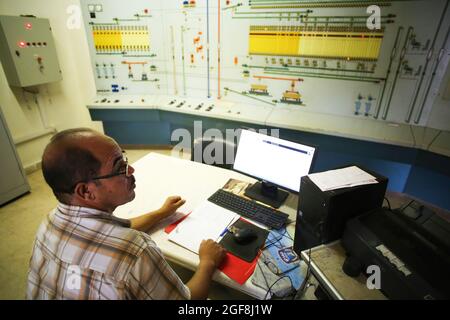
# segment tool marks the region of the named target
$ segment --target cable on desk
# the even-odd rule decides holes
[[[403,212],[405,208],[409,207],[415,200],[413,199],[409,201],[408,204],[403,206],[401,210]]]
[[[262,249],[263,250],[270,246],[275,244],[281,241],[282,238],[284,237],[288,239],[293,241],[295,239],[292,239],[292,238],[287,231],[286,227],[283,233],[281,233],[273,229],[270,231],[275,231],[278,235],[282,236],[274,241],[270,242],[270,243],[265,245]],[[277,247],[277,248],[281,249],[278,247]]]
[[[275,239],[275,240],[270,242],[260,249],[260,251],[261,255],[260,257],[257,262],[258,267],[262,270],[260,263],[261,263],[261,257],[262,256],[264,255],[263,250],[267,248],[272,245],[276,245],[276,243],[280,242],[283,237],[293,241],[293,238],[292,238],[287,230],[287,226],[286,226],[283,232],[278,232],[278,231],[274,229],[270,230],[271,232],[273,231],[282,237],[276,238]],[[263,276],[265,283],[268,288],[264,297],[264,300],[266,300],[269,293],[273,293],[272,290],[273,286],[277,283],[284,278],[288,278],[290,283],[291,288],[291,292],[294,293],[296,292],[291,278],[287,275],[280,275],[278,279],[273,283],[270,285],[263,271],[261,273]],[[292,295],[292,299],[294,299],[296,295],[294,294],[289,294],[284,297],[284,298],[288,297]],[[282,248],[278,247],[276,248],[280,249]],[[267,265],[264,261],[263,263]]]
[[[303,295],[311,274],[311,248],[309,248],[308,253],[308,263],[306,275],[304,280],[301,286],[298,290],[296,294],[294,295],[294,299],[297,300],[301,297],[303,296]]]
[[[264,272],[261,272],[261,274],[262,274],[267,287],[268,287],[268,291],[266,293],[264,297],[264,300],[266,300],[268,292],[270,291],[270,287],[266,277],[264,274]],[[262,270],[260,265],[259,258],[257,262],[258,267]]]
[[[429,150],[431,146],[434,142],[439,136],[442,132],[442,130],[440,130],[437,134],[428,145],[426,150]]]
[[[308,282],[311,275],[311,248],[309,248],[308,253],[308,263],[306,275],[304,280],[301,286],[298,290],[297,293],[294,298],[296,300],[303,296],[306,287]],[[324,221],[320,221],[315,228],[314,231],[315,232],[325,224],[325,222]],[[321,229],[320,231],[320,238],[321,236],[322,237],[323,233]],[[323,238],[320,239],[322,243],[324,243]]]
[[[386,201],[388,205],[389,210],[393,210],[392,209],[390,202],[387,197],[384,197],[384,198]]]
[[[267,286],[268,286],[268,291],[267,289],[266,293],[264,297],[264,300],[266,300],[268,295],[271,291],[272,287],[281,280],[285,278],[288,278],[291,284],[291,291],[294,291],[294,287],[292,281],[289,276],[285,275],[284,275],[280,277],[269,287],[269,285],[266,278],[264,274],[264,272],[262,272],[264,278]]]
[[[299,299],[303,295],[308,282],[311,275],[311,260],[312,262],[311,255],[311,249],[313,248],[309,248],[308,253],[308,261],[307,272],[304,281],[301,286],[297,292],[296,296],[295,294],[295,299]],[[314,230],[315,233],[317,229],[322,228],[322,227],[325,223],[324,221],[320,221],[317,225]],[[323,233],[321,229],[320,231],[321,243],[324,243],[324,239],[322,239]]]

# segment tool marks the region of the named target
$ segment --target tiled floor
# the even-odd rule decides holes
[[[23,299],[25,294],[26,280],[29,259],[31,254],[32,245],[36,231],[43,218],[57,203],[50,189],[45,183],[40,170],[28,175],[28,180],[31,186],[31,193],[27,194],[16,200],[0,208],[0,285],[0,299]]]

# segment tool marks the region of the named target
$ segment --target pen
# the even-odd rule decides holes
[[[223,235],[225,235],[225,234],[228,230],[228,225],[222,232],[220,235],[221,238]]]
[[[229,230],[228,227],[229,229],[230,225],[232,225],[235,221],[233,218],[226,227],[221,233],[219,237],[221,237],[226,234]]]

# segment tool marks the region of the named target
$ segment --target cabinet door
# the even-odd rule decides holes
[[[0,110],[0,171],[1,169],[0,178],[0,205],[24,193],[29,191],[29,186],[23,171],[20,161],[17,156],[15,149],[15,146],[11,138],[4,118]]]

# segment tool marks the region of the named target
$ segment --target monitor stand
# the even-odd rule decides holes
[[[257,182],[250,186],[246,189],[244,194],[249,197],[253,199],[264,203],[269,205],[274,208],[279,208],[283,203],[287,197],[288,197],[289,193],[280,189],[275,185],[271,183],[266,181]]]

